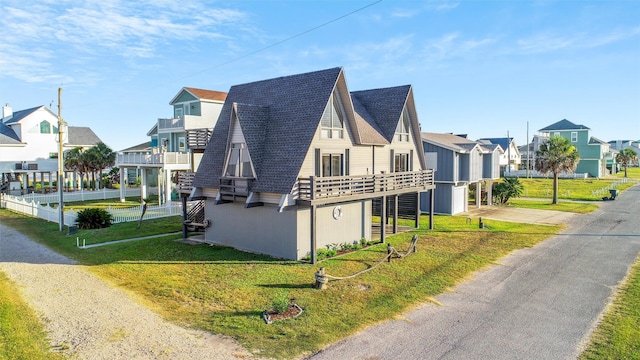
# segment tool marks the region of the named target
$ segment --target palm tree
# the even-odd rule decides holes
[[[84,166],[87,172],[87,175],[90,173],[91,175],[91,181],[89,181],[89,176],[87,176],[88,179],[90,189],[95,190],[96,182],[95,177],[95,173],[101,169],[101,163],[100,154],[97,148],[94,146],[83,152],[81,158]]]
[[[112,167],[115,165],[116,153],[110,148],[102,142],[98,142],[93,148],[95,148],[98,155],[98,162],[100,177],[99,175],[100,183],[100,187],[102,187],[103,169]]]
[[[561,172],[571,173],[575,170],[580,158],[579,154],[576,148],[570,143],[569,139],[563,137],[559,135],[555,135],[550,137],[547,141],[540,145],[540,149],[536,153],[535,166],[536,170],[544,174],[553,173],[553,199],[552,204],[557,204],[558,184],[558,177]]]
[[[82,157],[83,151],[82,147],[75,147],[66,151],[64,154],[64,166],[67,171],[71,171],[75,173],[79,173],[82,182],[84,174],[84,169]]]
[[[625,174],[624,177],[628,177],[627,172],[627,168],[630,163],[634,163],[638,161],[638,154],[633,149],[627,148],[622,150],[616,155],[616,162],[620,163],[623,165]]]
[[[507,204],[509,199],[513,197],[521,197],[524,191],[524,187],[518,178],[504,178],[503,182],[494,183],[493,192],[493,197],[501,204]]]

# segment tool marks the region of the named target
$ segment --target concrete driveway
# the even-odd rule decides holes
[[[565,359],[574,359],[579,355],[599,317],[611,299],[616,287],[624,278],[640,252],[640,226],[638,205],[640,201],[640,185],[623,192],[616,201],[606,202],[594,213],[570,217],[565,231],[531,248],[519,250],[501,260],[500,264],[476,273],[474,278],[435,298],[440,305],[426,304],[394,320],[370,327],[315,354],[311,359]]]
[[[519,208],[500,206],[483,206],[480,208],[475,208],[471,209],[467,212],[459,214],[461,216],[466,216],[475,220],[480,217],[484,220],[490,219],[523,223],[550,225],[566,224],[578,214],[574,213],[560,211]]]

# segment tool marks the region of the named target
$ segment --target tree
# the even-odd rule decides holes
[[[558,178],[561,172],[570,173],[575,171],[580,158],[579,154],[576,148],[570,143],[569,139],[563,137],[559,135],[554,135],[540,145],[540,149],[536,153],[535,166],[536,170],[544,174],[553,173],[553,199],[552,204],[557,204],[558,186]]]
[[[638,161],[638,154],[633,149],[628,148],[621,150],[616,156],[616,162],[623,164],[625,175],[623,176],[628,177],[627,170],[628,165],[632,163],[634,163]]]
[[[96,153],[98,161],[98,166],[100,177],[101,183],[103,178],[103,169],[112,167],[115,165],[116,153],[110,148],[105,144],[103,142],[99,142],[94,146]]]
[[[508,202],[510,198],[515,197],[521,197],[524,190],[524,187],[518,178],[506,178],[501,182],[495,183],[492,191],[494,199],[499,203],[504,205]]]
[[[82,182],[84,175],[84,168],[82,156],[83,151],[82,147],[75,147],[66,151],[64,154],[64,161],[63,159],[64,166],[67,171],[71,171],[75,173],[79,173]],[[72,186],[73,189],[76,186]]]

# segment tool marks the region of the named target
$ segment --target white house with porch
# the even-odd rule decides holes
[[[199,163],[211,133],[211,129],[216,123],[226,96],[225,92],[184,87],[178,93],[171,101],[173,117],[167,118],[159,118],[147,134],[150,138],[149,144],[143,148],[138,146],[123,150],[117,154],[116,165],[120,169],[121,189],[121,201],[125,196],[124,187],[124,179],[131,179],[129,173],[139,174],[142,191],[142,198],[146,199],[149,194],[150,175],[158,178],[151,183],[157,183],[159,190],[159,203],[167,203],[172,201],[172,196],[176,196],[175,187],[178,172],[193,172]]]

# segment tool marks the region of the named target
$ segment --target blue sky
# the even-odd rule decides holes
[[[62,87],[63,118],[72,126],[90,126],[106,144],[116,151],[148,140],[146,133],[158,119],[171,116],[170,100],[185,86],[224,91],[236,84],[340,66],[344,68],[350,91],[412,84],[422,131],[464,133],[472,138],[513,136],[518,144],[525,144],[528,121],[530,138],[539,129],[563,119],[591,127],[591,135],[606,141],[617,139],[640,139],[640,0],[610,1],[411,1],[396,0],[344,1],[183,1],[159,0],[125,1],[43,0],[37,1],[3,0],[0,13],[0,104],[9,103],[14,111],[46,104],[57,112],[57,88]]]

